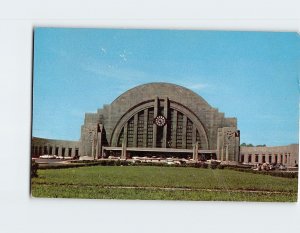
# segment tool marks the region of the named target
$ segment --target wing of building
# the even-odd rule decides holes
[[[240,158],[240,162],[246,164],[261,164],[265,163],[274,164],[282,164],[291,167],[297,166],[299,163],[299,144],[292,144],[290,145],[284,146],[262,147],[241,147]]]

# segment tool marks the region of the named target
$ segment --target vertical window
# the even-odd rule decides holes
[[[174,120],[174,110],[172,109],[170,109],[169,118],[170,120],[168,126],[167,124],[168,129],[167,132],[168,130],[167,139],[167,147],[169,148],[173,148],[176,146],[174,145],[173,144],[173,140],[174,136],[173,131],[174,133],[173,129],[174,130],[173,124]]]
[[[249,154],[248,159],[248,163],[251,163],[252,161],[252,156],[253,155]]]
[[[255,155],[255,162],[258,162],[258,155]]]
[[[35,156],[38,156],[39,155],[38,148],[39,147],[35,146]]]
[[[163,127],[157,127],[157,134],[156,143],[156,147],[162,147],[163,135]]]
[[[179,112],[178,111],[177,122],[177,128],[176,143],[176,148],[182,148],[182,139],[183,123],[183,114]]]
[[[68,156],[71,157],[72,155],[72,148],[68,148]]]
[[[39,155],[42,155],[42,147],[39,147]]]
[[[147,147],[152,147],[153,139],[153,128],[154,112],[154,108],[149,108],[148,113],[147,131]]]
[[[45,155],[49,153],[48,152],[47,146],[44,146],[44,153]]]
[[[285,163],[286,165],[287,161],[287,154],[285,154],[284,164]]]
[[[144,111],[142,111],[138,114],[138,118],[137,133],[137,146],[139,147],[143,147],[143,142],[144,126]]]
[[[120,134],[118,141],[118,147],[121,147],[124,139],[124,127],[123,127]]]
[[[63,146],[62,151],[62,155],[64,158],[65,154],[65,148]]]
[[[186,143],[187,149],[191,149],[192,147],[192,134],[193,124],[191,120],[189,119],[187,119],[187,123],[186,136]]]
[[[134,128],[134,117],[133,117],[128,121],[127,134],[127,145],[128,147],[132,147],[133,145]]]
[[[59,149],[59,147],[56,147],[55,150],[55,155],[58,155]]]

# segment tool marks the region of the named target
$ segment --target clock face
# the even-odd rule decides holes
[[[163,116],[160,115],[155,118],[155,123],[156,125],[161,127],[165,125],[166,123],[166,118]]]

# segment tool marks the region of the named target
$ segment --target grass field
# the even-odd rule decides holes
[[[108,166],[97,166],[93,167],[87,167],[53,170],[38,170],[39,178],[32,178],[32,196],[37,197],[84,198],[109,199],[132,199],[173,200],[203,200],[234,201],[297,201],[297,179],[284,178],[265,175],[247,173],[229,170],[170,167]]]

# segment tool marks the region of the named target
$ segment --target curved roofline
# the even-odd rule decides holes
[[[112,104],[118,100],[118,99],[124,95],[125,95],[130,92],[138,89],[145,86],[149,85],[149,86],[154,84],[158,84],[167,85],[179,88],[181,88],[191,93],[199,98],[206,104],[209,106],[210,106],[208,102],[202,97],[198,94],[190,89],[187,88],[183,86],[177,84],[165,82],[152,82],[148,83],[145,83],[134,87],[129,89],[128,90],[124,92],[115,99],[111,104]]]

